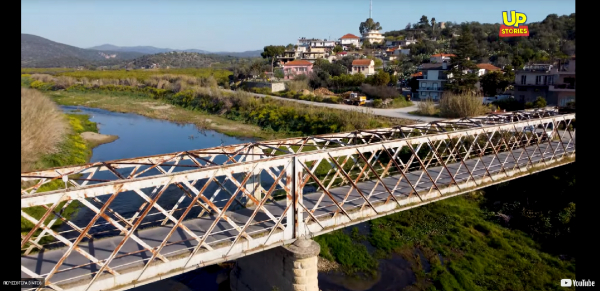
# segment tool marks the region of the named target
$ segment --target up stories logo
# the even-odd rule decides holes
[[[527,26],[523,25],[526,22],[527,18],[526,14],[517,12],[513,10],[514,11],[510,11],[510,21],[509,18],[509,12],[506,11],[502,12],[503,24],[501,24],[500,28],[499,37],[508,37],[529,36],[529,30]]]

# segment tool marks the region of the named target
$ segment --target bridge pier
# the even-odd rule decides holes
[[[318,284],[318,270],[317,265],[320,248],[319,244],[312,240],[303,238],[296,240],[292,245],[279,247],[238,259],[235,268],[231,271],[230,280],[230,285],[231,291],[319,291]]]

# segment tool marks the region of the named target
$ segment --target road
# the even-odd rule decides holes
[[[98,270],[97,266],[77,252],[73,252],[60,268],[62,270],[51,278],[52,283],[77,277],[81,280],[89,280],[90,273]],[[21,257],[21,264],[30,270],[43,276],[49,272],[63,255],[66,249],[61,248]],[[151,254],[130,238],[118,253],[123,256],[115,258],[109,266],[117,271],[124,266],[141,266],[142,260],[150,258]],[[123,236],[115,236],[80,243],[80,247],[100,260],[105,260],[122,240]],[[169,240],[171,244],[162,249],[161,254],[168,256],[189,252],[198,242],[179,229]],[[482,177],[486,172],[481,162],[475,158],[464,161],[469,169],[468,172],[464,166],[460,167],[460,163],[448,164],[448,168],[453,174],[457,182],[466,181],[470,176],[469,170],[474,177]],[[515,165],[514,156],[520,156],[524,149],[515,149],[512,155],[506,152],[499,153],[497,159],[492,155],[483,156],[482,159],[489,168],[490,174],[500,174],[502,165],[498,160],[504,161],[508,157],[503,166],[509,169]],[[347,185],[329,190],[338,202],[344,200],[344,196],[351,191],[343,207],[347,212],[366,203],[356,190]],[[327,215],[336,210],[336,206],[326,198],[320,202],[321,192],[303,194],[303,203],[309,209],[320,203],[314,214],[317,218]],[[173,226],[167,225],[136,231],[136,235],[152,247],[158,246]],[[222,219],[206,241],[210,245],[231,241],[239,233]],[[394,195],[399,199],[406,199],[412,188],[404,179],[397,185],[400,175],[384,177],[383,181],[389,189],[396,189]],[[183,223],[198,236],[203,236],[216,217],[206,216],[188,220]],[[433,184],[420,169],[407,172],[407,179],[420,191],[428,191]],[[270,230],[274,224],[264,212],[259,212],[254,220],[259,222],[250,225],[247,231],[250,235]],[[547,159],[553,156],[547,144],[539,147],[531,146],[526,149],[533,163],[537,163],[542,159],[542,151],[548,151],[543,157]],[[443,167],[432,167],[427,170],[432,177],[439,177],[437,185],[449,185],[452,180],[450,175]],[[252,214],[253,210],[245,208],[233,211],[227,211],[227,215],[242,226]],[[265,204],[265,208],[276,217],[281,217],[287,202],[282,200]],[[372,203],[386,200],[389,195],[385,188],[379,183],[368,200]],[[357,187],[366,193],[370,192],[376,181],[357,182]],[[558,155],[564,151],[558,141],[554,141],[552,147]],[[519,165],[524,166],[529,162],[528,158],[520,158]],[[566,151],[571,152],[575,150],[574,141]],[[567,147],[568,140],[563,140],[563,145]],[[285,217],[281,224],[288,225]],[[22,272],[22,278],[30,277]],[[125,254],[138,251],[140,252],[130,255]]]
[[[260,97],[269,97],[280,100],[296,102],[310,105],[347,110],[366,112],[381,116],[408,119],[416,121],[419,123],[431,122],[433,121],[444,120],[445,118],[430,117],[413,115],[408,113],[409,112],[417,110],[418,101],[413,101],[414,105],[409,107],[389,109],[372,108],[368,108],[342,104],[335,104],[294,99],[281,97],[277,96],[253,93],[247,92],[248,93]],[[234,92],[233,90],[222,89],[223,91]]]

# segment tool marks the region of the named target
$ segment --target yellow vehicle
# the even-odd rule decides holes
[[[366,101],[366,96],[364,95],[360,95],[357,93],[350,93],[350,94],[345,100],[346,103],[349,104],[360,106],[365,105]]]

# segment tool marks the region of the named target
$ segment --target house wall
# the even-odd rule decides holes
[[[548,90],[548,86],[523,86],[515,85],[514,94],[516,100],[523,103],[534,102],[538,96],[540,96],[546,99],[548,105],[557,105],[557,96],[556,92],[551,92]]]
[[[359,46],[359,39],[342,39],[341,42],[342,45],[349,45],[354,44],[355,46]]]
[[[248,89],[255,88],[269,88],[274,92],[284,91],[285,89],[285,84],[281,82],[279,83],[275,83],[255,82],[246,82],[244,86]]]
[[[305,74],[307,75],[311,73],[313,69],[313,66],[285,66],[285,64],[283,69],[284,73],[284,79],[290,80],[294,78],[295,75]]]
[[[371,75],[375,73],[374,65],[369,65],[371,66],[353,66],[352,69],[351,74],[361,73],[365,75],[366,76]],[[359,67],[362,68],[363,68],[363,70],[359,72]]]

